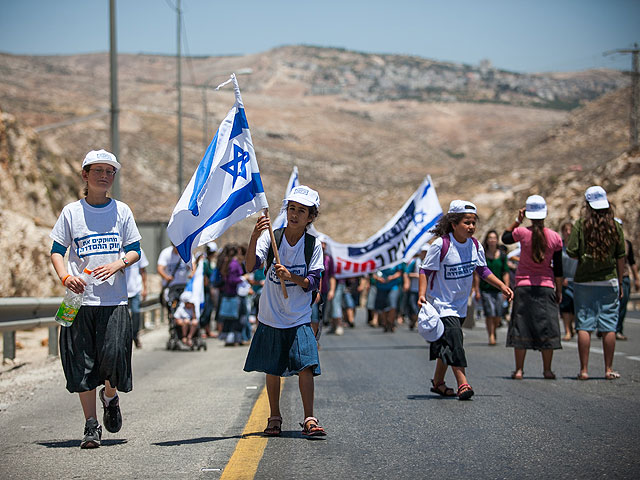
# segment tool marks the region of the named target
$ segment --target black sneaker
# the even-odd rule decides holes
[[[100,447],[101,442],[102,428],[98,422],[96,418],[91,417],[86,420],[84,431],[84,437],[80,445],[80,448],[85,449],[96,448]]]
[[[107,406],[104,396],[105,388],[103,387],[99,393],[99,398],[103,405],[104,412],[103,419],[103,423],[107,431],[114,433],[118,432],[122,426],[122,418],[119,406],[119,397],[116,395]]]

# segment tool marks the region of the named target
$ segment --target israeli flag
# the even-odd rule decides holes
[[[292,190],[300,184],[299,179],[297,166],[294,166],[287,185],[284,197],[285,198],[290,194]],[[275,230],[279,228],[287,226],[286,204],[283,199],[283,204],[279,214],[272,224],[272,228]]]
[[[229,82],[233,82],[235,93],[235,103],[221,124],[198,167],[174,209],[167,230],[168,236],[185,262],[189,262],[193,251],[199,246],[214,240],[224,233],[230,226],[268,206],[262,183],[236,76],[232,74]]]

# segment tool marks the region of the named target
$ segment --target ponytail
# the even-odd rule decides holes
[[[547,243],[546,238],[544,231],[544,220],[532,220],[532,258],[534,262],[539,264],[543,262],[545,258],[545,252],[547,247]]]

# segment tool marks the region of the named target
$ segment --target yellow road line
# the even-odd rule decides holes
[[[265,422],[270,414],[269,403],[265,386],[256,401],[242,434],[242,438],[238,442],[234,451],[220,478],[223,480],[252,480],[255,476],[260,461],[263,455],[267,442],[268,438],[261,435],[265,427]],[[281,377],[281,392],[284,383]]]

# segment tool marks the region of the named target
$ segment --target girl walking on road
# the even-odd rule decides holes
[[[313,413],[314,397],[314,376],[321,375],[317,344],[311,324],[312,291],[317,290],[324,267],[321,241],[305,232],[318,215],[319,197],[317,192],[306,186],[298,186],[291,191],[286,199],[287,225],[284,229],[278,249],[281,263],[266,264],[266,279],[260,299],[257,328],[248,353],[244,368],[246,372],[257,371],[266,373],[266,386],[270,407],[270,414],[264,434],[277,437],[281,433],[282,419],[279,401],[281,378],[297,374],[304,412],[304,420],[301,424],[303,435],[310,437],[327,435]],[[246,259],[246,267],[249,272],[265,266],[271,246],[271,239],[268,231],[270,223],[269,217],[260,216],[250,238]],[[280,283],[284,281],[289,299],[285,300]],[[312,247],[312,255],[307,258],[308,247]]]
[[[474,391],[468,383],[465,370],[467,362],[463,344],[463,337],[461,326],[466,316],[468,299],[472,288],[474,270],[483,279],[500,290],[509,301],[513,298],[513,292],[487,268],[484,249],[473,236],[478,218],[475,205],[470,202],[455,199],[450,205],[448,213],[441,218],[433,231],[438,237],[429,248],[421,268],[419,282],[419,305],[428,301],[437,311],[444,326],[444,332],[441,338],[430,344],[430,360],[436,360],[436,364],[431,391],[442,396],[457,396],[461,400],[468,400],[474,395]],[[448,366],[451,366],[458,385],[457,393],[445,385],[445,376]]]
[[[622,295],[621,287],[625,263],[625,242],[622,227],[614,219],[613,207],[609,204],[605,190],[599,186],[592,186],[586,190],[584,214],[574,225],[566,248],[568,256],[579,259],[574,279],[574,300],[576,329],[578,333],[578,348],[580,364],[579,380],[587,380],[589,354],[592,332],[597,329],[602,337],[606,379],[611,380],[619,378],[619,373],[613,370],[613,364],[620,299]]]
[[[526,207],[519,210],[515,222],[503,233],[502,240],[506,245],[520,242],[521,252],[515,278],[515,296],[512,315],[507,334],[507,347],[514,347],[515,370],[512,374],[513,379],[522,380],[524,373],[523,369],[527,348],[541,351],[543,363],[543,375],[545,379],[555,379],[555,375],[551,369],[553,349],[561,349],[558,306],[562,298],[562,240],[556,232],[544,227],[544,220],[548,214],[545,199],[537,194],[527,197]],[[526,228],[520,226],[525,217],[531,220],[533,226]]]
[[[96,387],[105,384],[98,394],[104,410],[103,423],[108,432],[119,432],[122,425],[118,391],[127,392],[132,390],[131,356],[134,327],[128,309],[127,287],[124,268],[140,259],[140,236],[130,208],[125,204],[106,196],[121,165],[113,154],[101,150],[88,152],[82,164],[82,178],[86,183],[85,198],[65,206],[50,235],[52,239],[51,262],[63,286],[76,293],[84,293],[82,306],[71,326],[60,330],[60,355],[68,391],[78,393],[85,417],[84,437],[80,448],[100,447],[102,428],[97,419],[96,406]],[[86,268],[93,271],[91,284],[87,285],[79,275]],[[64,261],[64,256],[70,246],[68,265]]]

